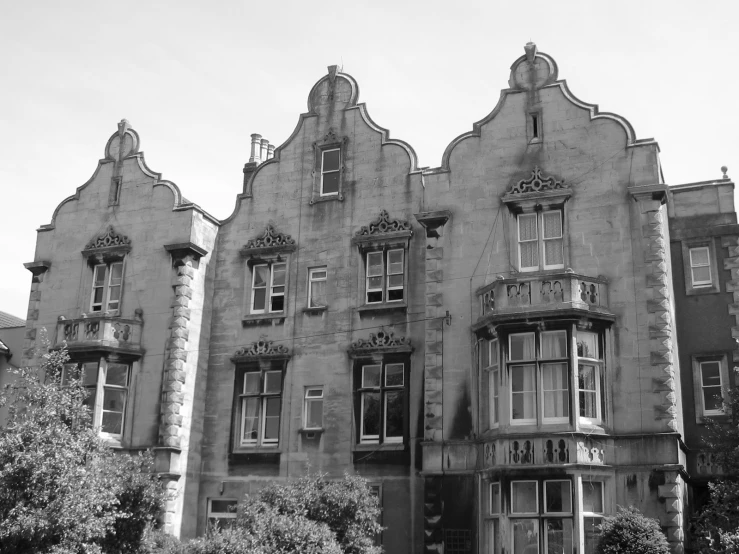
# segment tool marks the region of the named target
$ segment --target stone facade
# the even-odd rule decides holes
[[[387,552],[526,552],[560,546],[563,552],[592,552],[593,526],[619,504],[633,504],[662,522],[675,553],[683,551],[687,498],[684,405],[694,389],[680,385],[691,374],[679,349],[680,312],[675,313],[675,246],[670,256],[672,221],[685,209],[662,179],[655,140],[637,140],[628,121],[577,99],[559,77],[557,63],[530,43],[512,67],[509,84],[491,113],[448,145],[439,168],[419,169],[413,149],[373,122],[358,96],[358,83],[334,66],[314,86],[293,134],[277,149],[255,133],[234,214],[220,222],[182,197],[177,187],[146,167],[136,131],[124,120],[109,141],[93,177],[59,205],[50,224],[40,227],[35,261],[26,265],[33,274],[24,353],[31,361],[43,327],[56,348],[66,342],[74,362],[96,364],[99,394],[108,399],[107,376],[126,367],[125,394],[98,415],[102,433],[122,449],[155,448],[158,469],[174,494],[162,517],[167,530],[184,538],[202,534],[224,501],[233,503],[269,483],[320,470],[335,478],[350,470],[368,478],[384,507],[382,543]],[[723,290],[735,291],[738,244],[733,227],[714,247],[728,249]],[[739,312],[733,301],[727,303],[727,317]]]

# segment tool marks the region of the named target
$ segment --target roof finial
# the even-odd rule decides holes
[[[128,120],[124,118],[118,124],[118,132],[119,136],[123,137],[123,136],[130,127],[130,124]]]
[[[727,166],[723,166],[722,165],[721,170],[723,174],[723,179],[729,179],[728,175],[727,174],[728,168]]]
[[[537,49],[536,44],[530,41],[524,47],[526,54],[527,61],[532,64],[537,53]]]

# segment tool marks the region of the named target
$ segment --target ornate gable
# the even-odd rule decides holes
[[[365,355],[389,353],[409,353],[413,351],[410,339],[403,337],[395,337],[393,331],[388,332],[383,329],[375,334],[371,333],[368,339],[359,339],[351,344],[348,350],[351,358],[358,357]]]
[[[291,236],[277,231],[272,224],[268,224],[265,229],[264,233],[260,236],[250,240],[246,244],[241,250],[242,256],[252,256],[260,254],[264,254],[295,251],[296,246],[296,242]]]

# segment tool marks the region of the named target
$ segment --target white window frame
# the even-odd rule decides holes
[[[584,477],[581,481],[581,498],[583,502],[582,509],[582,524],[579,528],[582,530],[580,539],[582,546],[582,550],[584,554],[595,554],[595,552],[587,550],[585,545],[586,537],[586,532],[585,521],[588,519],[599,519],[602,521],[606,516],[605,505],[606,507],[606,490],[604,481],[590,480],[586,480]],[[599,485],[601,490],[601,512],[590,511],[586,511],[584,503],[584,488],[593,485]]]
[[[70,370],[74,369],[82,380],[82,384],[88,391],[88,399],[92,401],[91,421],[93,428],[97,430],[99,436],[116,444],[120,444],[124,433],[127,413],[127,406],[132,375],[132,364],[115,361],[110,361],[104,358],[76,362],[74,361],[64,364],[61,377],[61,383],[64,384],[69,379],[74,377],[69,375]],[[114,410],[104,410],[106,391],[118,391],[123,393],[123,407],[121,413],[121,426],[120,433],[110,433],[102,430],[104,412],[110,412]],[[106,383],[109,365],[118,365],[126,367],[126,385],[118,385]],[[92,364],[96,364],[95,373],[95,385],[85,385],[84,373]]]
[[[254,314],[275,313],[284,313],[286,310],[286,306],[288,279],[288,271],[287,262],[272,262],[268,263],[255,264],[252,268],[251,293],[251,308],[250,313]],[[257,271],[258,267],[267,267],[269,271],[269,282],[265,286],[255,287]],[[255,308],[255,301],[256,299],[255,290],[265,289],[265,304],[263,309],[259,309]],[[284,267],[285,280],[284,285],[274,285],[275,268],[280,266]],[[272,298],[283,297],[283,310],[271,310]],[[282,292],[275,292],[275,288],[282,287]]]
[[[509,531],[509,544],[510,552],[514,551],[515,534],[512,527],[517,520],[530,520],[536,522],[538,539],[537,552],[542,554],[548,551],[547,521],[552,520],[570,520],[572,532],[572,547],[574,552],[577,547],[577,527],[575,523],[575,516],[576,512],[573,492],[574,488],[572,479],[545,479],[531,480],[521,479],[510,481],[510,498],[508,519]],[[570,512],[546,512],[546,484],[554,482],[569,482],[569,490]],[[533,482],[537,485],[536,490],[537,512],[513,512],[513,483],[526,483]]]
[[[689,256],[690,276],[692,287],[695,288],[709,287],[713,285],[713,278],[711,266],[711,248],[708,246],[689,247]],[[693,270],[696,268],[708,268],[709,276],[707,280],[695,280]],[[694,251],[698,251],[699,250],[705,250],[707,261],[704,263],[694,263],[693,256]]]
[[[207,528],[209,531],[213,529],[217,526],[220,528],[220,524],[221,520],[235,520],[237,516],[237,510],[232,511],[220,512],[213,511],[212,501],[221,502],[229,502],[238,509],[238,500],[233,498],[223,498],[220,497],[216,498],[207,498],[207,514],[206,518]]]
[[[247,369],[243,371],[242,388],[239,398],[239,429],[238,446],[243,447],[278,447],[281,433],[283,402],[284,372],[279,369]],[[280,410],[276,438],[265,438],[266,431],[267,413],[268,400],[278,399],[280,403]],[[248,400],[257,398],[258,403],[257,414],[258,426],[256,439],[245,439],[244,434],[246,426],[247,412],[246,408]],[[247,374],[259,374],[260,384],[259,393],[247,391]],[[267,390],[268,381],[267,376],[271,374],[280,374],[280,390],[276,392]]]
[[[488,376],[487,398],[488,406],[488,424],[491,429],[499,427],[500,417],[500,344],[498,339],[492,339],[482,341],[482,348],[486,349],[487,365],[483,366],[483,371],[487,372]]]
[[[521,272],[530,272],[542,270],[559,269],[564,269],[564,214],[562,209],[553,209],[530,213],[518,214],[516,219],[517,239],[518,267]],[[556,237],[544,237],[544,215],[552,213],[557,213],[559,217],[560,227],[560,235]],[[561,253],[562,263],[558,264],[551,264],[547,263],[546,247],[546,241],[560,241],[561,245]],[[537,261],[536,265],[526,266],[524,268],[522,261],[522,250],[521,245],[524,243],[536,243]],[[534,239],[521,240],[521,223],[523,219],[531,219],[532,217],[535,222],[536,235]]]
[[[408,423],[408,415],[405,408],[408,392],[405,363],[396,361],[388,362],[381,362],[362,365],[359,372],[358,394],[360,398],[359,425],[360,444],[402,444],[405,440],[405,428]],[[388,415],[387,410],[388,393],[402,392],[404,397],[403,412],[403,428],[401,436],[387,437],[387,430]],[[380,416],[379,429],[381,434],[365,434],[364,429],[365,397],[368,394],[380,394]],[[391,366],[400,366],[402,370],[403,382],[399,385],[387,385],[387,368]],[[378,386],[364,386],[364,377],[365,369],[380,367],[380,378]]]
[[[703,415],[706,416],[719,416],[726,415],[723,409],[707,409],[705,403],[705,397],[704,390],[707,388],[718,388],[714,385],[704,386],[704,378],[703,367],[707,364],[714,364],[718,366],[719,382],[720,380],[719,390],[719,394],[723,400],[724,396],[724,386],[725,388],[724,378],[722,374],[722,361],[719,359],[715,359],[711,360],[702,360],[698,362],[699,370],[700,391],[699,392]]]
[[[93,269],[93,273],[90,300],[90,311],[94,313],[120,313],[120,307],[122,299],[124,270],[124,260],[120,260],[108,263],[96,264]],[[120,282],[116,284],[113,283],[113,267],[120,267]],[[95,294],[98,289],[102,289],[102,302],[95,302]],[[117,301],[111,300],[111,291],[117,288],[119,292]],[[100,271],[104,272],[103,273],[102,285],[97,285],[97,278]],[[111,309],[111,302],[115,302],[116,306]]]
[[[329,148],[321,150],[321,167],[320,190],[320,196],[323,197],[338,196],[341,189],[341,184],[342,150],[339,146],[334,148]],[[338,174],[337,191],[333,192],[324,193],[324,176],[328,174],[334,174],[334,173]],[[336,170],[324,170],[325,160],[325,155],[330,152],[339,152],[339,162]]]
[[[306,430],[321,430],[323,427],[323,412],[324,392],[323,387],[312,386],[305,389],[304,401],[303,428]],[[321,407],[321,425],[317,427],[309,425],[310,404],[320,401]]]
[[[365,303],[369,305],[377,305],[403,303],[407,301],[406,296],[406,249],[402,248],[391,248],[384,250],[376,250],[365,252]],[[390,255],[398,252],[402,256],[401,265],[401,271],[392,271],[390,260]],[[393,300],[390,300],[390,291],[396,291],[398,290],[403,291],[402,298]],[[402,285],[390,285],[391,277],[402,275]],[[374,287],[370,286],[370,279],[381,277],[381,283],[379,287]],[[383,295],[381,300],[370,300],[370,293],[377,293],[378,291]],[[370,267],[380,268],[379,273],[370,275]],[[370,258],[377,259],[379,256],[381,263],[370,264]]]
[[[321,267],[309,268],[308,273],[308,308],[324,308],[327,304],[314,304],[313,291],[314,284],[320,282],[325,283],[326,291],[326,296],[328,292],[327,287],[327,266],[319,266]]]
[[[600,425],[603,421],[603,415],[602,411],[603,401],[602,397],[603,385],[602,381],[603,377],[604,360],[603,347],[601,344],[601,334],[596,332],[578,330],[576,334],[578,338],[582,334],[589,332],[595,335],[597,352],[595,357],[579,356],[576,350],[575,354],[577,357],[577,386],[578,402],[579,408],[577,416],[580,422],[593,425]],[[592,392],[588,389],[581,389],[579,378],[582,366],[594,367],[595,377],[596,417],[594,418],[580,415],[579,410],[582,409],[582,405],[579,401],[580,391]]]

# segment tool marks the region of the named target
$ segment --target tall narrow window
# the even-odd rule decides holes
[[[583,518],[584,554],[595,554],[597,544],[600,534],[599,527],[603,522],[604,513],[603,488],[603,483],[601,482],[582,480]]]
[[[325,150],[321,152],[322,157],[321,174],[321,196],[335,195],[339,194],[340,167],[341,163],[341,150],[337,148],[335,149]]]
[[[531,123],[532,135],[532,139],[536,139],[540,138],[539,133],[539,119],[538,114],[531,114]]]
[[[386,251],[367,252],[366,257],[366,304],[400,302],[404,300],[405,278],[405,251],[401,249],[394,249]]]
[[[323,388],[319,387],[311,387],[306,389],[305,394],[304,421],[304,429],[321,429],[323,426]]]
[[[518,245],[519,265],[520,271],[534,271],[540,269],[558,269],[564,267],[563,243],[564,244],[562,210],[547,210],[541,212],[529,214],[521,214],[517,216],[518,232]]]
[[[702,247],[690,248],[689,250],[691,277],[693,287],[703,287],[712,285],[711,267],[710,258],[710,252],[709,247]]]
[[[602,374],[603,362],[598,334],[586,331],[577,331],[578,380],[579,408],[579,419],[592,423],[600,423],[602,419]]]
[[[251,313],[255,314],[268,312],[273,313],[283,312],[285,305],[286,275],[286,263],[273,263],[271,264],[262,264],[253,266],[252,287],[252,306]]]
[[[519,255],[519,263],[521,271],[528,271],[538,269],[539,265],[537,215],[535,214],[527,214],[525,215],[519,215],[518,219]]]
[[[240,445],[245,446],[276,446],[279,440],[281,409],[282,381],[282,370],[249,370],[244,373],[242,394],[240,396]]]
[[[489,419],[488,423],[491,428],[497,427],[499,423],[499,384],[500,380],[499,361],[499,345],[497,339],[480,342],[482,352],[481,365],[483,372],[484,389],[487,393]]]
[[[388,363],[362,366],[358,390],[360,406],[360,443],[403,443],[405,424],[405,402],[406,392],[405,363]]]
[[[530,554],[542,552],[572,554],[574,545],[573,536],[573,518],[571,480],[545,480],[541,481],[511,481],[511,551],[515,554]]]
[[[717,360],[715,361],[706,361],[700,362],[701,390],[701,396],[703,404],[703,411],[704,415],[723,415],[722,385],[721,372],[721,362]]]
[[[309,269],[308,296],[308,308],[319,308],[327,306],[326,286],[327,284],[327,271],[326,267]]]
[[[91,308],[91,312],[116,312],[120,309],[123,269],[123,261],[106,264],[98,264],[94,266]]]

